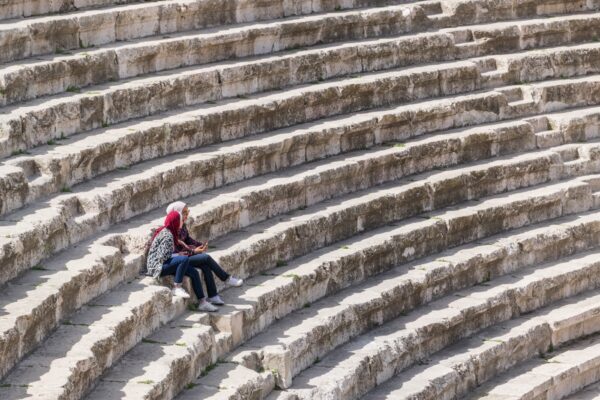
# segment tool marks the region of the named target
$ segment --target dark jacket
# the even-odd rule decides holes
[[[197,241],[190,236],[186,226],[185,223],[179,232],[179,240],[183,241],[186,245],[190,246],[193,248],[195,248],[202,245],[202,242]],[[178,242],[175,247],[175,249],[177,253],[186,251]]]

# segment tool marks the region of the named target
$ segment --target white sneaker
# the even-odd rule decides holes
[[[221,297],[218,294],[213,297],[209,298],[208,297],[208,302],[212,303],[211,304],[220,306],[225,305],[225,303]]]
[[[190,295],[181,287],[174,287],[172,291],[173,296],[178,297],[180,297],[186,299],[190,298]]]
[[[226,283],[231,286],[235,287],[239,287],[243,285],[243,281],[242,279],[238,279],[232,276],[231,276],[227,279]]]
[[[211,304],[207,301],[203,299],[200,302],[198,305],[197,310],[200,311],[210,312],[214,312],[218,310],[218,308]]]

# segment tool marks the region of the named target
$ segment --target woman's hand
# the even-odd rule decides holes
[[[194,249],[194,253],[197,254],[199,254],[205,252],[208,248],[208,243],[204,243],[204,244],[199,246]]]

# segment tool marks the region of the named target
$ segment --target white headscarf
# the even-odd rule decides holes
[[[183,209],[186,207],[186,203],[179,201],[177,201],[172,203],[167,207],[166,212],[168,214],[172,211],[176,211],[182,216]]]

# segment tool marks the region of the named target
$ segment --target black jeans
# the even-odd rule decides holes
[[[199,300],[205,297],[203,291],[200,276],[198,272],[195,268],[190,268],[191,264],[191,258],[187,256],[175,256],[167,260],[163,265],[161,273],[161,276],[171,275],[175,275],[174,282],[178,284],[182,283],[184,275],[189,277],[191,281],[192,287],[196,296]]]
[[[213,297],[218,294],[216,284],[214,279],[213,272],[221,281],[225,281],[231,276],[226,272],[225,272],[213,258],[209,254],[201,253],[189,257],[189,263],[192,269],[198,268],[202,270],[207,289],[208,296]]]

